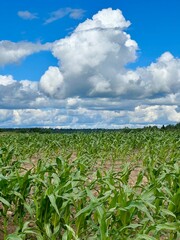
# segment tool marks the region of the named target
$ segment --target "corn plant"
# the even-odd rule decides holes
[[[103,131],[86,133],[82,132],[68,134],[8,133],[0,136],[0,239],[18,240],[33,239],[41,240],[60,239],[67,240],[76,239],[89,240],[98,239],[102,240],[161,239],[176,240],[180,239],[180,171],[179,167],[180,153],[180,132],[162,131],[157,129],[138,131],[134,130],[126,132],[118,131]]]

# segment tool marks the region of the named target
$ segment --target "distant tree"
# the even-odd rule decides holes
[[[163,130],[165,130],[165,126],[164,125],[160,128]]]

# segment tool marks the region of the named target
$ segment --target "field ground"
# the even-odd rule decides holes
[[[180,240],[180,170],[179,166],[180,154],[180,131],[151,130],[140,131],[133,130],[127,133],[119,131],[103,131],[87,133],[80,132],[68,134],[10,133],[0,133],[0,240],[7,239],[19,240],[24,239],[52,240],[65,239],[94,240],[98,239],[105,240],[112,240],[145,239],[152,240],[157,239]]]

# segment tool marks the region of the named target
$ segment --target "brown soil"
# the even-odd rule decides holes
[[[12,220],[11,214],[13,213],[9,212],[8,215],[9,213],[9,219],[7,229],[8,234],[13,233],[14,232],[16,228],[13,223]],[[0,240],[3,240],[4,238],[4,237],[3,230],[4,232],[3,225],[3,220],[0,216]],[[0,209],[2,209],[2,205],[0,203]]]

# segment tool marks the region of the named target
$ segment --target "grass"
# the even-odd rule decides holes
[[[180,132],[153,130],[140,132],[132,131],[128,133],[116,132],[101,132],[62,134],[17,134],[7,133],[0,136],[0,232],[0,239],[24,239],[53,240],[64,239],[68,240],[75,239],[93,240],[98,239],[105,240],[152,239],[166,239],[171,240],[180,239],[180,172],[179,168],[180,152]]]

